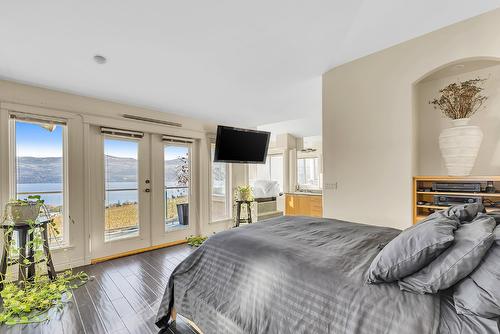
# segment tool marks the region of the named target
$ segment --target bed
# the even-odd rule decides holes
[[[156,325],[166,327],[174,311],[194,322],[204,334],[221,333],[393,333],[401,334],[448,333],[498,333],[498,321],[459,316],[453,311],[453,302],[446,292],[434,295],[421,295],[401,291],[396,283],[365,284],[368,267],[381,248],[401,232],[395,229],[319,218],[285,216],[219,233],[211,237],[176,268],[171,276],[158,312]]]

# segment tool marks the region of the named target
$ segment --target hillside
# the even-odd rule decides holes
[[[43,183],[62,183],[61,157],[19,157],[17,162],[18,168],[18,183],[22,184]],[[123,158],[111,156],[105,156],[106,163],[109,168],[108,179],[109,182],[136,182],[137,160],[132,158]],[[166,179],[171,180],[176,180],[177,168],[182,163],[180,159],[165,161]]]

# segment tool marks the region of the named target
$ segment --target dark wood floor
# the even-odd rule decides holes
[[[179,263],[192,251],[188,245],[181,245],[148,252],[79,268],[96,278],[74,291],[74,299],[66,305],[62,312],[51,312],[51,320],[45,323],[13,326],[0,326],[0,333],[11,334],[36,334],[81,333],[85,334],[128,333],[146,334],[151,333],[159,333],[159,329],[155,326],[154,321],[158,307],[169,277],[175,266]],[[182,318],[178,318],[174,327],[163,332],[170,334],[192,334],[196,333]]]

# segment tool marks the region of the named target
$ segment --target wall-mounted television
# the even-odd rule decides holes
[[[217,129],[216,145],[215,149],[214,162],[241,163],[246,163],[265,164],[270,138],[270,132],[245,129],[223,126],[218,126]]]

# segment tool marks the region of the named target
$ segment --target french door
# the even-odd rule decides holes
[[[164,245],[183,240],[191,235],[196,234],[195,209],[193,202],[193,167],[196,156],[193,156],[192,142],[164,136],[152,139],[152,151],[155,152],[153,159],[153,182],[155,186],[152,193],[152,221],[151,226],[153,246]]]
[[[173,140],[161,135],[121,130],[120,136],[96,127],[93,130],[95,141],[91,143],[94,158],[93,167],[94,173],[90,176],[92,185],[90,204],[92,212],[92,225],[90,250],[92,259],[104,258],[141,249],[164,245],[183,240],[190,235],[195,235],[194,210],[191,204],[192,168],[192,142]]]
[[[95,172],[95,178],[91,181],[97,189],[96,196],[92,201],[92,207],[96,209],[92,226],[91,250],[92,258],[106,257],[133,250],[149,247],[151,238],[150,211],[150,194],[151,190],[150,171],[150,135],[141,133],[141,137],[125,137],[109,135],[98,136],[98,146],[95,153],[98,168]]]

